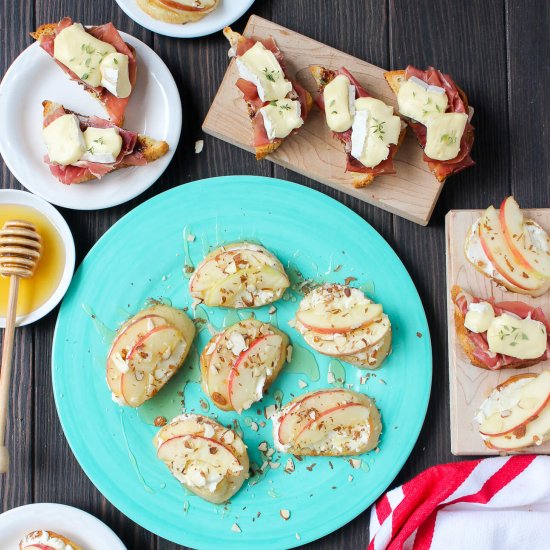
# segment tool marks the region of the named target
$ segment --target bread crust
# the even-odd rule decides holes
[[[189,11],[173,9],[164,5],[156,0],[137,0],[137,3],[140,8],[152,18],[173,24],[185,24],[195,22],[200,20],[217,8],[219,4],[219,0],[215,0],[214,5],[210,8],[203,11]]]
[[[492,371],[497,370],[526,368],[542,362],[537,359],[517,361],[503,366],[498,369],[491,369],[474,356],[475,347],[469,337],[469,332],[464,323],[465,318],[458,307],[456,302],[458,295],[465,291],[457,285],[453,285],[451,292],[451,296],[454,306],[454,319],[456,335],[456,339],[461,346],[472,365],[484,369]]]
[[[136,145],[136,148],[140,149],[149,164],[165,155],[169,149],[168,143],[164,141],[160,141],[144,135],[138,134]],[[48,100],[42,102],[43,108],[43,117],[45,118],[59,107],[59,104]],[[72,183],[76,184],[98,179],[93,175],[92,174],[80,178]],[[125,164],[123,162],[114,168],[113,172],[122,168],[125,168],[133,165]],[[67,109],[66,109],[67,113],[74,113]]]
[[[75,550],[81,550],[83,549],[68,538],[58,533],[52,531],[42,530],[38,530],[27,534],[25,538],[35,536],[39,537],[44,535],[42,534],[47,534],[51,538],[56,538],[61,540],[66,545],[71,546]],[[26,539],[22,539],[19,544],[19,549],[22,550],[29,545],[23,542]]]
[[[335,76],[335,72],[318,65],[310,66],[310,71],[316,83],[319,93],[321,93],[323,89],[329,82],[333,80]],[[360,172],[356,172],[349,170],[353,178],[353,186],[356,188],[362,188],[371,184],[377,176],[376,174],[367,174]],[[405,138],[407,130],[407,126],[405,126],[401,129],[396,147],[391,152],[391,158],[393,159],[397,153]]]

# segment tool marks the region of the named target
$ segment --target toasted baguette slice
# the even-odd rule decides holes
[[[50,36],[55,36],[55,31],[58,25],[57,23],[47,23],[49,24],[44,24],[38,27],[36,31],[29,33],[31,37],[35,39],[39,43],[43,37]],[[85,91],[87,92],[98,101],[105,107],[104,103],[99,95],[97,91],[92,88],[87,86],[80,80],[75,80],[78,84],[82,86]],[[126,42],[129,49],[135,54],[135,48]],[[124,118],[122,117],[122,123]]]
[[[270,417],[273,424],[273,439],[275,448],[280,452],[289,453],[299,456],[353,456],[368,452],[377,446],[382,429],[380,414],[373,400],[368,395],[341,388],[334,388],[310,392],[295,398]]]
[[[318,65],[310,66],[310,71],[317,85],[318,92],[321,93],[326,85],[334,78],[334,72],[326,69],[326,68]],[[361,188],[370,185],[376,178],[377,174],[368,174],[350,171],[353,175],[353,184],[355,188]],[[398,142],[395,147],[390,149],[390,157],[393,159],[403,142],[408,128],[404,125],[400,132]]]
[[[457,340],[463,349],[471,364],[477,367],[489,370],[495,370],[491,369],[474,355],[475,347],[469,336],[470,331],[465,327],[464,323],[465,317],[457,305],[457,299],[459,295],[466,292],[462,288],[457,285],[453,285],[451,292],[451,296],[454,306],[454,317],[456,336]],[[510,369],[526,368],[541,363],[540,359],[522,360],[518,360],[502,366],[497,370]]]
[[[219,4],[219,0],[215,0],[211,6],[207,7],[201,7],[201,4],[211,4],[208,2],[198,0],[199,5],[196,10],[189,11],[184,8],[178,9],[174,6],[167,6],[160,0],[137,0],[138,6],[146,13],[153,18],[162,21],[173,24],[184,24],[199,21],[217,8]]]
[[[286,139],[299,130],[299,128],[292,131],[287,138],[280,139],[278,138],[267,144],[259,146],[254,146],[256,157],[257,160],[261,160],[278,149]],[[229,56],[236,56],[237,48],[240,40],[245,39],[242,35],[229,27],[225,27],[223,30],[224,37],[229,41],[230,45]],[[313,106],[313,99],[310,93],[306,91],[306,118]],[[257,109],[247,102],[249,116],[252,120],[256,114]],[[296,81],[292,80],[291,81],[295,87]],[[302,113],[302,118],[305,120]]]
[[[397,70],[395,71],[384,72],[384,76],[388,84],[396,96],[397,95],[402,84],[405,80],[405,70]],[[465,93],[461,88],[457,86],[458,92],[465,106],[467,112],[469,112],[469,106],[467,97]],[[432,172],[439,182],[444,182],[448,177],[438,175],[433,169]]]
[[[167,142],[154,139],[144,135],[138,134],[136,145],[137,149],[141,150],[148,163],[155,161],[165,155],[169,151],[169,146]],[[58,108],[60,104],[47,100],[42,103],[43,107],[43,115],[44,119]],[[92,180],[97,179],[95,176],[92,175],[84,177],[72,183],[81,183]],[[115,167],[113,171],[130,166],[122,163]],[[71,110],[65,109],[67,113],[73,113]]]
[[[59,547],[59,540],[64,544],[66,549],[78,550],[82,550],[82,548],[63,535],[52,531],[39,530],[28,533],[19,543],[19,549],[24,550],[34,545],[45,545],[49,547],[49,541],[53,539],[56,544],[55,548]]]

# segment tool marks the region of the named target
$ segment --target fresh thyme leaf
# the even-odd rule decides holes
[[[511,347],[515,347],[517,344],[517,342],[513,341],[515,342],[512,342],[509,344]]]
[[[91,58],[87,58],[85,62],[85,66],[88,67],[89,67],[91,62]]]
[[[373,121],[376,123],[370,127],[373,131],[373,135],[377,135],[381,141],[382,139],[383,141],[383,136],[385,133],[383,126],[385,123],[385,121],[379,122],[378,119],[377,119],[373,117]]]
[[[432,103],[432,99],[429,97],[428,97],[425,104],[428,105]]]
[[[91,54],[95,52],[95,48],[94,48],[90,45],[86,45],[84,49],[85,49],[86,53]]]
[[[272,70],[270,72],[267,67],[263,69],[266,79],[272,82],[275,82],[277,77],[277,73],[278,75],[279,71]]]
[[[332,107],[335,103],[335,99],[332,99],[330,103],[329,102],[329,107]]]
[[[89,73],[84,73],[86,74],[83,74],[81,78],[83,79],[81,80],[87,80],[89,77]]]
[[[441,136],[440,141],[447,144],[447,145],[451,145],[455,143],[457,141],[456,130],[454,130],[450,133],[446,133]],[[508,331],[511,327],[507,327]]]
[[[287,104],[284,104],[280,106],[281,109],[289,111],[290,109],[291,111],[291,106]]]
[[[102,144],[104,144],[104,139],[101,135],[100,137],[92,141],[95,143]]]
[[[113,58],[113,60],[114,64],[118,65],[119,63],[117,59],[115,58]]]
[[[268,103],[270,103],[270,105],[275,106],[277,106],[277,101],[279,100],[272,100]]]
[[[88,148],[87,151],[91,154],[93,155],[94,153],[94,147],[92,146]]]
[[[330,114],[337,114],[339,113],[335,110],[330,112],[332,113]]]

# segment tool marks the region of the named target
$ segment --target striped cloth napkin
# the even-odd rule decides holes
[[[367,550],[524,550],[550,550],[550,456],[518,455],[511,457],[501,457],[447,464],[431,467],[403,485],[388,492],[371,508],[370,531],[371,540]]]

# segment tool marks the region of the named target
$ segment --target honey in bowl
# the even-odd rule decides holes
[[[34,224],[42,239],[42,250],[41,257],[33,277],[29,279],[20,279],[17,309],[17,316],[26,315],[34,311],[44,304],[56,290],[62,278],[65,262],[65,250],[63,241],[60,234],[50,220],[43,214],[34,208],[17,204],[0,204],[0,228],[7,220],[19,219],[28,221]],[[0,317],[6,317],[7,307],[10,278],[0,276]]]

